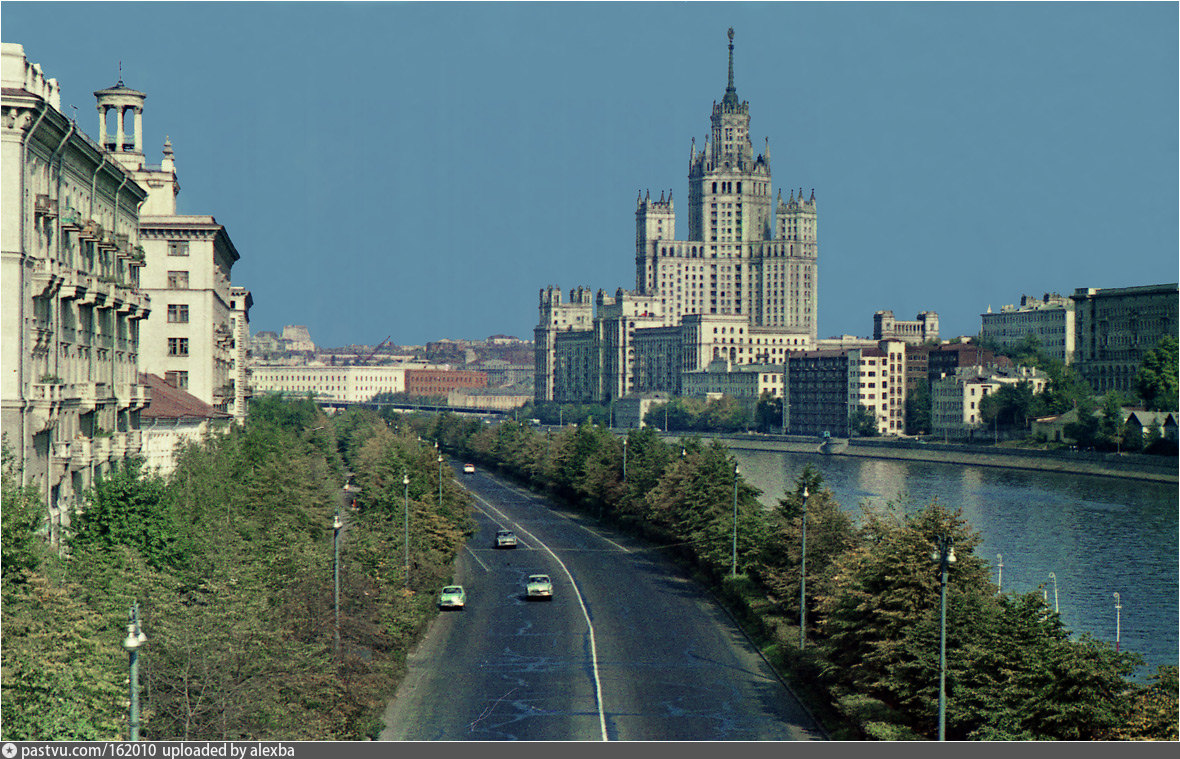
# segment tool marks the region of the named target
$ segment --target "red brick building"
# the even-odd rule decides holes
[[[406,393],[411,396],[446,396],[453,390],[463,388],[483,388],[487,386],[487,374],[483,372],[462,370],[416,369],[406,369],[405,374]]]

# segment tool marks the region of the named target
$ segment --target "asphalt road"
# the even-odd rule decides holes
[[[698,740],[823,740],[822,732],[730,620],[709,597],[649,547],[604,529],[592,520],[553,507],[543,499],[481,472],[459,476],[473,496],[480,527],[457,562],[455,582],[467,589],[467,609],[441,613],[409,661],[409,672],[386,711],[382,740],[595,740],[693,741]],[[555,587],[552,601],[526,601],[525,580],[530,573],[549,573]],[[494,549],[495,530],[512,529],[520,539],[517,549]]]

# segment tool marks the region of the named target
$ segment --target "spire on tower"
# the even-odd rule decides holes
[[[738,99],[734,82],[733,55],[733,43],[734,31],[731,26],[728,30],[728,37],[729,41],[728,48],[728,81],[726,91],[722,101],[723,106],[726,105],[738,106]]]

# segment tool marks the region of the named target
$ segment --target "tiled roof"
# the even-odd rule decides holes
[[[221,411],[203,402],[194,396],[170,384],[155,374],[140,373],[138,382],[151,388],[151,399],[149,405],[140,412],[141,418],[146,419],[205,419],[216,420],[233,418],[230,414]]]

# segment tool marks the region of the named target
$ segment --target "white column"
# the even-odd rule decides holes
[[[122,152],[125,138],[124,123],[125,110],[123,106],[117,106],[117,133],[115,149],[116,152]]]
[[[105,150],[106,136],[106,120],[108,110],[106,106],[99,104],[97,108],[100,115],[99,134],[99,143]]]
[[[134,114],[135,138],[134,148],[135,152],[143,153],[142,130],[142,108],[134,107]]]

